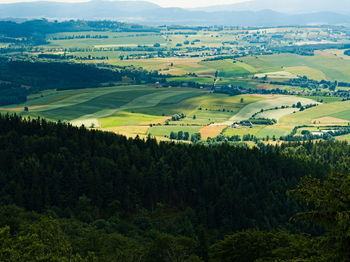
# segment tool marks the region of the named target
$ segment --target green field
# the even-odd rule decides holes
[[[246,75],[253,74],[257,72],[255,68],[250,65],[246,63],[238,62],[231,60],[219,60],[221,61],[216,61],[200,62],[199,64],[206,67],[211,69],[214,71],[218,71],[220,77],[230,77]]]
[[[176,103],[189,98],[206,94],[206,92],[198,89],[178,88],[156,88],[150,85],[145,86],[123,86],[104,88],[97,88],[77,90],[54,92],[37,96],[33,96],[28,102],[22,105],[15,105],[8,108],[11,111],[19,107],[19,112],[25,105],[30,107],[29,115],[40,115],[50,119],[59,120],[73,120],[79,118],[103,117],[111,115],[118,111],[132,110],[144,107],[152,107],[162,103]],[[3,107],[3,111],[7,110]]]
[[[299,96],[301,97],[311,99],[317,102],[328,103],[337,102],[342,100],[342,98],[340,97],[323,96]]]
[[[125,85],[115,87],[62,91],[46,91],[39,94],[31,95],[27,103],[1,108],[1,112],[15,112],[24,116],[39,116],[54,120],[61,120],[70,121],[75,125],[82,125],[96,127],[130,136],[151,134],[153,136],[168,137],[171,132],[185,131],[191,134],[196,133],[202,128],[211,124],[220,124],[229,125],[237,121],[246,120],[262,109],[266,109],[295,104],[300,101],[303,105],[316,103],[315,101],[306,97],[271,95],[247,95],[233,96],[211,93],[202,89],[184,88],[157,88],[153,85]],[[347,125],[350,120],[350,101],[344,102],[334,102],[330,99],[324,104],[301,112],[293,108],[264,111],[255,117],[273,118],[278,120],[277,124],[270,126],[255,126],[251,128],[242,127],[235,129],[229,127],[225,129],[224,134],[229,136],[236,135],[252,134],[260,138],[285,136],[297,125]],[[182,112],[186,117],[178,121],[169,121],[171,116]],[[29,113],[23,111],[23,106],[29,106]]]
[[[291,106],[296,103],[301,102],[303,105],[316,103],[313,100],[309,99],[292,96],[275,96],[268,99],[254,103],[252,103],[248,105],[238,112],[237,114],[230,118],[231,123],[238,121],[246,120],[250,118],[253,114],[261,111],[261,109],[265,109],[264,110],[282,106]],[[273,110],[272,112],[266,112],[266,114],[274,114]]]
[[[248,64],[254,68],[259,72],[271,72],[284,70],[301,76],[305,75],[312,79],[319,80],[325,79],[325,80],[350,82],[350,76],[348,68],[350,68],[350,60],[343,59],[340,57],[331,57],[316,53],[315,56],[302,56],[294,54],[282,54],[259,56],[251,56],[242,58],[242,61]]]
[[[294,108],[287,108],[283,109],[271,110],[265,111],[256,115],[255,118],[265,118],[278,120],[282,117],[293,113],[298,111],[298,109]]]
[[[231,85],[253,90],[269,90],[279,88],[297,95],[282,96],[274,95],[250,95],[232,96],[212,93],[208,90],[187,88],[185,83],[179,88],[157,88],[153,85],[123,85],[114,87],[85,89],[64,91],[48,91],[30,96],[27,103],[6,108],[1,108],[0,112],[16,112],[23,115],[44,117],[53,120],[65,120],[77,125],[97,126],[120,133],[124,128],[134,135],[139,133],[165,137],[172,131],[187,131],[191,133],[197,132],[202,128],[211,124],[228,126],[233,123],[248,119],[254,114],[265,110],[254,117],[275,119],[279,122],[272,126],[254,126],[253,128],[225,129],[225,134],[253,134],[261,138],[268,136],[282,136],[288,134],[296,125],[323,124],[338,124],[345,125],[350,119],[348,102],[341,102],[341,97],[322,96],[323,89],[314,96],[306,96],[315,91],[296,86],[276,85],[268,80],[285,81],[289,78],[305,75],[312,79],[350,82],[350,60],[338,55],[337,50],[316,51],[314,56],[305,56],[287,53],[268,55],[250,55],[237,58],[209,61],[205,59],[213,56],[195,51],[202,48],[243,47],[249,44],[240,36],[245,32],[229,31],[220,32],[201,30],[179,30],[172,32],[163,31],[159,33],[107,32],[73,32],[54,34],[48,37],[49,43],[41,47],[44,52],[53,53],[64,53],[81,57],[91,56],[96,57],[109,56],[108,60],[101,61],[93,59],[79,62],[95,63],[100,62],[121,66],[143,67],[147,70],[157,70],[161,74],[170,76],[166,81],[195,82],[205,87],[214,84],[216,71],[218,75],[215,85]],[[299,101],[304,105],[319,102],[324,104],[301,112],[294,108],[267,110],[283,106],[291,106]],[[174,50],[180,56],[158,56],[158,49],[152,49],[157,42],[163,50]],[[58,39],[53,38],[72,37],[77,35],[108,36],[108,38]],[[171,115],[182,113],[187,115],[179,121],[170,121]],[[29,113],[23,113],[23,106],[29,106]],[[255,78],[268,75],[267,81]],[[132,57],[137,54],[141,57]],[[119,59],[122,54],[124,59]]]
[[[300,112],[286,116],[280,119],[280,124],[287,126],[294,126],[306,124],[312,124],[314,120],[321,118],[337,115],[341,112],[341,116],[349,118],[350,106],[350,100],[345,102],[337,102],[325,104],[320,105],[316,107]],[[333,123],[337,123],[335,119]],[[331,120],[329,124],[332,124]]]

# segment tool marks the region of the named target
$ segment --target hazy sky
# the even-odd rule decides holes
[[[247,1],[250,1],[248,0],[214,0],[216,1],[210,0],[148,0],[146,1],[152,2],[165,7],[175,7],[173,6],[180,7],[191,8],[196,7],[200,7],[214,5],[229,4]],[[36,1],[38,0],[0,0],[0,3],[8,3],[23,2],[27,2]],[[70,2],[84,2],[87,0],[41,0],[44,1],[51,1]],[[128,1],[133,1],[131,0],[125,0]]]

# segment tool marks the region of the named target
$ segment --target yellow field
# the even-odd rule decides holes
[[[295,66],[291,67],[285,67],[284,70],[293,74],[299,77],[301,77],[307,75],[309,78],[317,80],[327,79],[327,77],[322,71],[312,68],[308,66]]]
[[[206,126],[202,128],[199,131],[202,137],[202,139],[206,140],[206,139],[210,137],[210,138],[214,138],[218,136],[227,126]]]
[[[134,137],[138,136],[142,137],[146,137],[149,127],[145,126],[119,126],[115,127],[101,128],[99,129],[103,131],[112,132],[118,134],[123,135],[127,137]]]

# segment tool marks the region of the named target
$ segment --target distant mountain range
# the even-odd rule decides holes
[[[249,26],[270,26],[293,25],[322,24],[350,24],[350,0],[332,0],[332,6],[337,6],[337,8],[328,8],[320,3],[326,0],[285,0],[281,1],[269,0],[255,0],[228,6],[220,6],[198,9],[164,8],[152,3],[141,1],[114,1],[94,0],[89,2],[81,3],[41,2],[32,2],[9,4],[0,4],[0,19],[11,18],[25,18],[29,19],[36,18],[63,19],[108,19],[150,25],[226,25]],[[305,8],[305,13],[301,14],[303,8]],[[319,12],[310,12],[315,9]],[[312,10],[312,4],[316,8]],[[339,6],[339,5],[343,5],[344,9]],[[284,2],[280,5],[278,2]],[[286,8],[290,5],[290,9]],[[349,14],[345,13],[349,10]]]
[[[267,9],[279,12],[291,14],[311,13],[322,12],[330,12],[350,15],[350,0],[279,0],[249,0],[247,1],[229,5],[213,6],[204,8],[196,9],[199,10],[211,12],[224,11],[256,11],[267,10]]]

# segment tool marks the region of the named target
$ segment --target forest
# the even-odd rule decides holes
[[[280,146],[268,146],[261,149],[222,144],[210,146],[163,142],[158,142],[152,139],[130,139],[114,134],[39,119],[24,119],[15,115],[0,115],[0,261],[7,261],[165,261],[260,261],[350,261],[349,244],[350,221],[349,217],[350,163],[350,146],[345,142],[322,142],[286,143]]]

